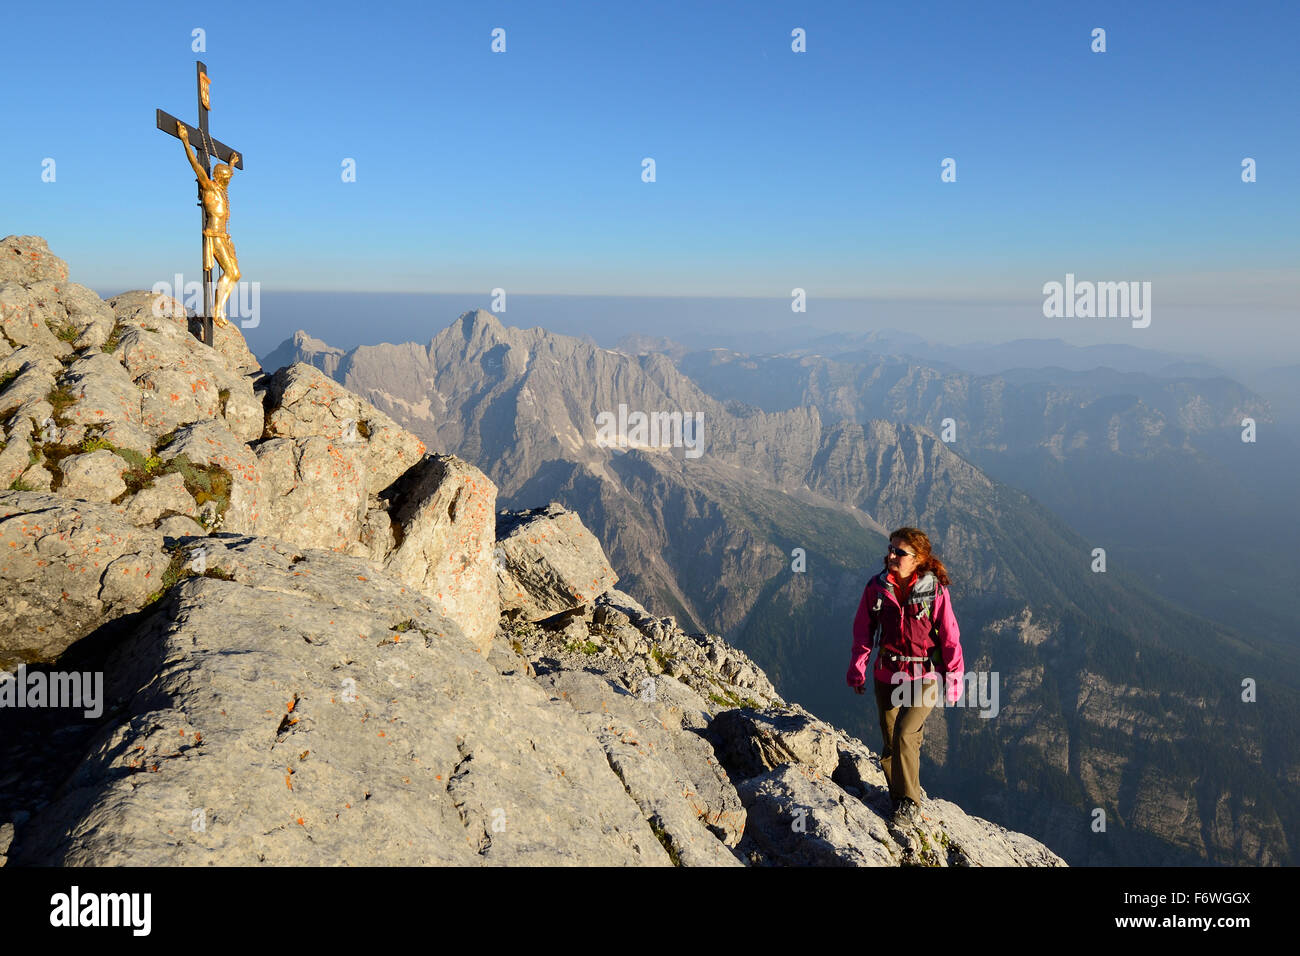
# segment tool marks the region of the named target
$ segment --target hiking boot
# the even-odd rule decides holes
[[[899,801],[894,810],[892,822],[897,827],[909,826],[918,826],[921,822],[920,807],[910,798],[904,797]]]

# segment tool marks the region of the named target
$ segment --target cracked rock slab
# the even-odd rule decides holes
[[[806,765],[788,763],[743,782],[737,789],[748,811],[747,839],[759,847],[768,863],[793,866],[891,866],[899,864],[902,855],[884,820],[861,802]]]
[[[733,866],[741,863],[728,848],[738,843],[745,827],[745,812],[736,791],[714,758],[711,747],[702,737],[682,728],[679,718],[664,720],[659,713],[662,704],[643,700],[606,678],[580,671],[558,671],[536,678],[541,686],[576,710],[604,749],[607,760],[645,816],[657,826],[683,866]]]
[[[47,806],[16,832],[10,863],[54,865],[669,865],[668,856],[606,760],[602,749],[567,703],[551,701],[530,679],[498,675],[435,602],[357,559],[262,538],[207,539],[205,564],[235,578],[191,577],[179,584],[108,656],[106,696],[128,702],[90,741],[84,758]]]

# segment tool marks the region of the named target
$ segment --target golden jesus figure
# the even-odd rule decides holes
[[[183,123],[177,122],[177,134],[185,148],[186,154],[199,182],[201,203],[205,216],[203,232],[204,238],[204,270],[211,271],[214,261],[221,266],[222,273],[216,289],[213,319],[216,324],[224,327],[230,324],[225,317],[225,305],[240,275],[235,249],[227,231],[229,215],[228,185],[232,176],[234,163],[238,161],[238,153],[231,154],[230,163],[218,163],[210,177],[199,162],[189,143],[187,130]]]

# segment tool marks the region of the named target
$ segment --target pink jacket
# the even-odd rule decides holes
[[[868,580],[854,621],[851,659],[846,678],[850,687],[864,686],[867,661],[872,651],[873,635],[879,625],[881,649],[903,656],[924,657],[933,644],[929,636],[932,615],[938,623],[939,641],[946,670],[946,699],[952,704],[960,697],[964,667],[959,630],[947,588],[941,586],[930,571],[916,578],[903,607],[885,570]],[[877,654],[874,679],[886,683],[901,679],[936,678],[937,674],[928,664],[891,662]]]

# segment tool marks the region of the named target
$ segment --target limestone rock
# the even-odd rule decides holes
[[[759,847],[766,863],[791,866],[891,866],[900,863],[904,854],[895,842],[883,818],[806,765],[788,763],[739,784],[738,792],[748,811],[747,841]]]
[[[425,452],[424,443],[368,403],[336,383],[312,366],[299,363],[278,370],[267,384],[265,437],[299,438],[317,436],[356,446],[364,452],[369,494],[378,494],[418,461]]]
[[[598,540],[586,529],[577,513],[553,503],[546,507],[520,512],[501,511],[496,520],[496,570],[502,610],[516,612],[526,620],[535,621],[587,604],[614,586],[617,578]]]
[[[169,562],[158,534],[130,525],[107,506],[74,502],[63,496],[26,492],[0,492],[0,666],[9,667],[19,662],[52,661],[67,647],[107,622],[141,607],[150,595],[161,588],[162,575]]]
[[[170,443],[158,452],[165,462],[183,455],[192,463],[205,466],[215,465],[229,476],[228,504],[223,515],[222,530],[235,533],[248,533],[258,531],[262,519],[262,482],[258,460],[254,452],[219,422],[211,421],[180,428]]]
[[[69,422],[85,425],[106,425],[114,423],[133,426],[140,432],[142,395],[125,368],[114,356],[99,351],[75,360],[62,375],[62,384],[73,396],[74,402],[62,413]]]
[[[496,487],[481,471],[456,456],[427,456],[386,490],[397,544],[384,560],[385,569],[411,586],[441,602],[448,614],[459,622],[467,637],[486,655],[497,628],[500,602],[493,560],[495,522]]]
[[[0,239],[0,283],[9,282],[28,284],[44,280],[65,281],[68,277],[67,263],[50,253],[46,240],[38,236],[11,236]]]
[[[202,536],[207,534],[206,530],[193,519],[182,515],[173,515],[156,522],[156,531],[166,539],[176,539],[194,536]]]
[[[98,502],[109,502],[126,492],[126,486],[121,476],[128,467],[128,463],[110,451],[101,449],[92,452],[68,456],[59,464],[64,478],[59,488],[60,494],[72,498]]]
[[[759,775],[787,763],[799,763],[830,779],[839,763],[837,739],[829,726],[802,714],[786,714],[774,715],[742,709],[732,709],[722,713],[711,724],[709,733],[723,764],[734,777],[747,778]]]
[[[14,282],[0,282],[0,334],[15,346],[34,345],[47,354],[62,356],[72,352],[71,344],[57,337],[50,327],[50,320],[55,319],[56,311],[25,287]]]
[[[151,484],[123,502],[123,514],[127,521],[139,526],[152,528],[163,514],[193,517],[196,513],[196,503],[186,489],[181,473],[172,472],[155,479]]]
[[[144,290],[132,290],[106,300],[119,322],[166,333],[174,331],[188,335],[187,310],[179,300],[166,295]],[[243,336],[235,326],[228,327],[214,326],[214,346],[199,346],[211,350],[213,360],[241,376],[252,376],[261,372],[261,367],[248,348]]]
[[[969,815],[956,804],[940,799],[927,799],[921,808],[935,829],[945,834],[943,842],[953,862],[969,866],[1000,866],[1065,867],[1064,860],[1041,843],[1021,833],[1012,831],[986,820]]]
[[[108,339],[114,324],[114,317],[111,309],[91,289],[76,283],[47,279],[25,285],[46,324],[56,334],[63,333],[64,341],[71,341],[74,349],[101,345]]]
[[[360,537],[367,503],[365,461],[359,448],[319,437],[293,439],[278,438],[261,443],[255,450],[263,480],[268,491],[261,526],[263,533],[325,549],[344,550]]]
[[[581,714],[588,728],[605,750],[608,761],[646,817],[664,834],[662,838],[684,865],[738,865],[739,861],[727,848],[737,844],[745,828],[745,812],[735,788],[717,762],[710,747],[699,735],[664,721],[658,712],[665,704],[641,699],[611,680],[582,671],[565,670],[537,677],[538,683]]]
[[[54,477],[41,463],[33,463],[20,476],[19,483],[27,488],[25,490],[48,492],[52,490],[54,482]]]
[[[176,322],[160,320],[153,328],[131,327],[123,333],[116,353],[137,388],[141,390],[141,424],[151,435],[161,436],[179,426],[199,421],[222,419],[229,430],[244,442],[260,438],[262,422],[261,407],[254,394],[251,381],[233,370],[211,349],[199,342]]]

